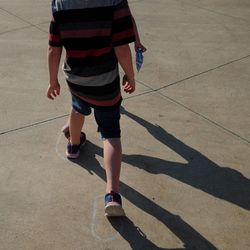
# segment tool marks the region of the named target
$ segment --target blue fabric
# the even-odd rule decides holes
[[[80,144],[79,145],[75,145],[68,143],[67,145],[67,149],[68,153],[72,154],[76,154],[80,149],[83,144],[84,144],[86,140],[86,136],[83,132],[81,135],[80,142]]]
[[[94,110],[95,119],[98,125],[98,132],[100,132],[103,139],[114,138],[119,138],[121,137],[120,122],[120,107],[119,105],[116,109],[112,110]]]
[[[138,48],[136,51],[136,67],[138,72],[139,72],[142,66],[143,62],[143,56],[144,58],[143,53],[141,48]]]
[[[122,204],[122,202],[120,194],[113,192],[106,194],[105,197],[105,205],[106,205],[110,202],[116,202],[120,204],[121,206]]]
[[[96,122],[98,126],[98,132],[100,132],[103,139],[114,138],[120,138],[121,136],[120,123],[120,105],[110,110],[94,109],[94,114]],[[72,95],[72,105],[73,109],[82,114],[86,116],[90,115],[91,113],[91,107],[85,102],[78,97],[74,95]]]
[[[82,114],[86,116],[90,115],[91,113],[91,108],[82,100],[76,96],[74,95],[72,95],[72,105],[73,109]]]

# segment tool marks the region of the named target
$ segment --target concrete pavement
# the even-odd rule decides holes
[[[127,217],[122,219],[108,220],[103,216],[103,198],[105,187],[105,173],[103,168],[102,143],[96,131],[96,126],[92,117],[86,121],[87,143],[79,160],[72,162],[67,160],[64,154],[66,142],[60,131],[69,113],[70,99],[61,73],[62,94],[54,103],[45,98],[48,78],[46,61],[47,33],[50,17],[50,0],[33,0],[0,0],[0,206],[0,249],[42,250],[147,249],[208,249],[243,250],[250,249],[250,131],[250,4],[248,0],[153,0],[134,0],[129,1],[141,35],[141,39],[148,50],[145,55],[145,62],[141,71],[137,76],[137,92],[132,95],[124,95],[121,126],[123,133],[123,162],[121,178],[121,192]]]

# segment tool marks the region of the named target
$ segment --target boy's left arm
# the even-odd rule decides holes
[[[48,98],[53,100],[56,96],[60,95],[60,85],[58,81],[58,74],[62,52],[62,47],[54,47],[49,45],[48,48],[48,61],[49,79],[49,85],[47,89],[47,96]]]

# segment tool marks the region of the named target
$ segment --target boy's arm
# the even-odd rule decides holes
[[[117,58],[119,63],[124,71],[126,77],[124,82],[123,83],[125,92],[131,93],[135,91],[135,86],[134,73],[132,59],[131,52],[130,48],[128,44],[120,46],[114,48],[115,52]]]
[[[58,74],[60,62],[62,51],[62,47],[54,47],[49,45],[48,48],[48,56],[47,54],[48,60],[49,79],[49,85],[47,89],[47,96],[48,98],[53,100],[56,96],[60,94],[60,85],[58,81]]]

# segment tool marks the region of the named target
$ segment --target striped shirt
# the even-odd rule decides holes
[[[135,41],[133,26],[131,15],[127,0],[52,0],[52,19],[50,24],[49,45],[55,47],[64,47],[66,51],[66,56],[63,67],[67,82],[71,93],[79,97],[84,101],[93,107],[103,109],[118,106],[121,102],[120,80],[118,69],[118,62],[114,51],[114,47],[124,45],[129,43]]]

